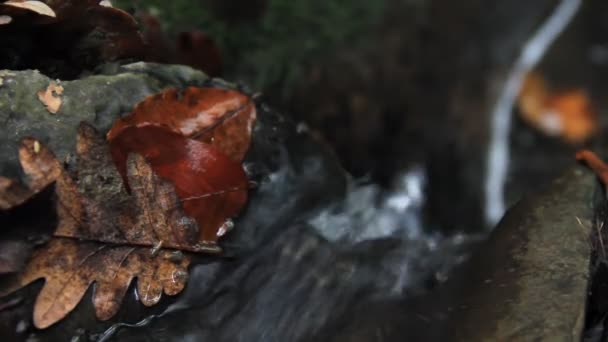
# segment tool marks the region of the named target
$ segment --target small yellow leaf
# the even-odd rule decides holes
[[[44,2],[32,0],[21,1],[13,0],[9,1],[3,3],[3,5],[26,9],[34,12],[39,14],[51,17],[56,17],[55,12],[47,5]]]
[[[54,83],[50,83],[46,90],[42,90],[37,93],[39,99],[47,108],[50,113],[54,114],[58,112],[61,106],[62,102],[61,96],[60,96],[63,92],[64,88],[60,85]]]

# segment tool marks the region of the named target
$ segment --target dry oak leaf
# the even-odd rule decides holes
[[[45,105],[47,109],[50,113],[55,114],[59,111],[62,103],[62,99],[61,96],[64,90],[63,86],[55,83],[50,83],[45,90],[38,91],[37,94],[39,100]]]
[[[35,251],[25,271],[15,277],[10,285],[0,291],[0,295],[4,295],[43,277],[46,281],[34,305],[34,325],[39,328],[45,328],[64,318],[80,301],[91,284],[95,283],[93,298],[96,315],[101,320],[109,319],[116,313],[132,280],[137,277],[137,289],[140,301],[145,305],[155,305],[160,299],[162,294],[175,295],[183,289],[187,280],[187,269],[192,254],[186,252],[217,252],[221,249],[216,245],[199,241],[199,232],[196,222],[183,213],[180,202],[172,185],[155,174],[144,158],[132,153],[127,160],[127,175],[132,194],[127,193],[120,176],[112,163],[108,147],[103,139],[88,125],[82,123],[78,131],[76,169],[71,172],[61,169],[55,183],[56,201],[59,223],[51,241]],[[31,148],[21,159],[32,159],[34,164],[40,156],[50,153],[46,147],[40,145],[36,154]]]

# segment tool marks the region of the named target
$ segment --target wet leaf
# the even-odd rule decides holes
[[[202,235],[198,239],[207,243],[214,243],[227,229],[231,218],[238,214],[247,201],[248,181],[241,164],[230,159],[213,146],[199,141],[187,138],[158,126],[135,127],[126,128],[111,141],[111,152],[118,171],[122,174],[126,184],[134,191],[136,186],[132,179],[128,179],[127,160],[128,154],[134,152],[143,156],[151,166],[155,173],[172,183],[187,215],[195,219]]]
[[[89,125],[81,125],[77,143],[78,169],[78,181],[74,180],[67,172],[63,172],[56,182],[56,192],[59,204],[57,209],[60,220],[54,236],[77,238],[119,244],[127,244],[154,247],[160,243],[165,247],[196,252],[218,252],[219,248],[215,243],[217,239],[206,241],[199,241],[199,226],[182,212],[182,206],[172,184],[156,175],[143,157],[135,154],[129,154],[126,164],[126,176],[131,188],[131,194],[127,193],[121,177],[112,162],[108,147]]]
[[[35,251],[31,261],[10,290],[16,289],[41,278],[45,278],[45,283],[36,300],[33,315],[34,324],[38,328],[45,328],[59,321],[75,308],[82,298],[91,284],[95,283],[93,302],[97,319],[104,320],[111,318],[119,309],[127,289],[134,278],[138,279],[137,289],[140,300],[145,306],[157,304],[163,293],[174,296],[183,289],[187,280],[187,270],[190,260],[189,256],[174,258],[175,252],[164,250],[154,254],[148,249],[129,246],[115,246],[94,242],[84,242],[72,239],[55,238],[43,247]]]
[[[173,185],[169,176],[180,171],[169,164],[156,167],[161,171],[156,174],[143,156],[129,152],[125,164],[126,177],[131,190],[129,195],[125,189],[121,175],[113,164],[108,145],[90,125],[82,124],[79,129],[76,148],[77,164],[72,173],[60,168],[57,160],[48,158],[51,152],[39,143],[26,140],[19,156],[25,171],[30,177],[30,186],[35,189],[54,178],[58,219],[58,226],[50,242],[36,250],[24,272],[17,274],[6,288],[1,289],[0,295],[5,295],[38,279],[45,278],[45,283],[34,305],[34,325],[43,329],[62,319],[77,305],[90,285],[95,283],[93,301],[97,317],[102,320],[110,319],[117,311],[132,280],[137,277],[137,289],[140,300],[144,305],[157,304],[162,294],[175,295],[184,288],[187,278],[187,270],[191,257],[188,252],[215,253],[221,251],[216,243],[222,225],[205,225],[201,227],[183,211],[190,199],[180,200],[175,192],[185,191],[180,183]],[[165,130],[168,145],[180,149],[173,154],[181,158],[186,151],[183,144],[189,147],[188,153],[201,156],[207,152],[211,158],[223,158],[222,163],[236,164],[207,144],[189,139]],[[228,219],[224,210],[231,207],[232,194],[238,194],[239,210],[246,199],[246,193],[223,189],[216,194],[208,194],[205,199],[213,197],[215,201],[205,202],[211,210],[221,211],[223,220]],[[125,133],[132,129],[146,133],[140,137],[149,138],[151,133],[160,134],[157,127],[138,128],[130,126]],[[225,165],[221,164],[215,171],[204,175],[214,179]],[[211,181],[202,184],[213,189],[222,188]],[[213,165],[211,160],[207,160],[209,168]]]
[[[160,126],[187,137],[211,144],[234,161],[241,161],[250,146],[252,128],[256,118],[256,112],[255,105],[251,98],[237,91],[224,89],[188,87],[184,90],[170,89],[149,97],[138,104],[130,114],[117,121],[108,133],[107,137],[109,141],[113,141],[124,129],[131,126],[140,127],[152,125]]]
[[[130,184],[126,178],[126,161],[129,153],[134,152],[144,156],[156,173],[174,184],[177,194],[183,202],[184,212],[196,220],[203,234],[200,238],[204,241],[214,241],[230,227],[229,219],[237,214],[246,203],[248,183],[241,162],[250,145],[252,128],[256,117],[255,106],[252,100],[244,94],[232,90],[190,87],[180,92],[176,89],[170,89],[149,97],[137,105],[131,113],[117,122],[108,133],[113,159],[126,184]]]

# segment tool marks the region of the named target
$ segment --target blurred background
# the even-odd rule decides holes
[[[306,0],[253,0],[249,1],[193,0],[112,0],[113,5],[134,14],[152,48],[149,60],[189,64],[212,75],[242,83],[264,94],[267,102],[315,133],[332,146],[347,171],[360,182],[378,183],[387,190],[393,188],[415,169],[425,197],[423,226],[448,233],[481,231],[495,223],[501,212],[525,193],[536,191],[574,162],[574,151],[585,145],[601,151],[606,145],[604,141],[608,62],[608,3],[602,0],[536,0],[465,0],[456,2],[447,0]],[[524,63],[513,103],[505,108],[511,120],[496,120],[496,104],[503,95],[506,82],[514,77],[514,67],[522,51],[552,17],[562,15],[553,23],[564,28],[540,42],[542,59]],[[571,14],[557,13],[559,6],[569,6]],[[498,206],[494,214],[487,213],[491,205]],[[490,202],[503,200],[506,206]]]

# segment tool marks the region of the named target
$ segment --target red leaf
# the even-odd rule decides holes
[[[126,184],[126,166],[127,158],[130,153],[140,154],[148,161],[155,173],[173,184],[179,197],[183,202],[184,212],[196,220],[202,235],[199,239],[205,242],[215,242],[225,231],[224,223],[230,218],[236,215],[245,204],[247,200],[248,181],[240,163],[233,161],[213,146],[199,141],[187,138],[158,126],[149,125],[141,127],[127,127],[111,140],[110,147],[113,159]]]
[[[251,98],[237,91],[213,88],[202,88],[190,87],[180,92],[176,89],[170,89],[149,97],[137,104],[132,113],[117,121],[108,133],[107,137],[110,142],[124,129],[131,126],[142,127],[151,125],[164,127],[169,130],[194,139],[212,144],[218,149],[234,161],[241,161],[249,147],[251,139],[251,132],[256,116],[255,106]]]
[[[113,159],[127,187],[126,163],[129,153],[136,153],[143,156],[159,176],[173,183],[179,198],[183,201],[184,212],[195,219],[199,225],[200,239],[206,242],[214,242],[225,232],[227,220],[236,215],[247,201],[248,181],[242,167],[241,162],[250,145],[252,127],[256,117],[255,105],[248,96],[233,90],[189,87],[182,91],[169,89],[147,98],[135,106],[133,112],[116,122],[107,135]]]

